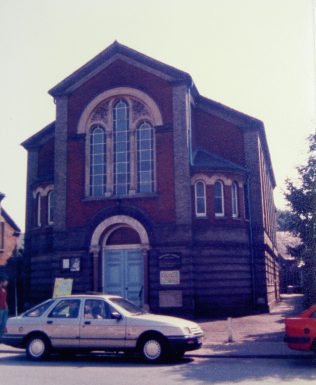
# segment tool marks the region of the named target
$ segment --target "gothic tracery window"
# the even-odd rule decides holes
[[[155,191],[155,153],[154,120],[151,116],[150,109],[139,100],[124,96],[104,100],[96,106],[90,115],[88,123],[90,129],[87,144],[88,163],[87,186],[86,193],[91,197],[103,197],[132,195],[136,193],[147,194]]]
[[[119,100],[114,106],[113,111],[113,119],[114,151],[114,191],[115,195],[127,195],[129,190],[130,182],[130,152],[129,129],[129,112],[127,103],[123,100]]]

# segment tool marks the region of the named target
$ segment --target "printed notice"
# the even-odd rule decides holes
[[[179,285],[180,283],[180,271],[178,270],[170,270],[166,271],[160,271],[160,284],[163,285]]]

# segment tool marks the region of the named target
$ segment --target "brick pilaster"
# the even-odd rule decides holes
[[[54,185],[56,197],[56,204],[54,218],[54,226],[57,231],[64,231],[66,224],[66,201],[67,197],[66,195],[67,191],[66,187],[67,173],[67,136],[68,114],[68,98],[64,96],[56,98],[56,114],[55,137],[55,164],[54,169],[55,181]]]

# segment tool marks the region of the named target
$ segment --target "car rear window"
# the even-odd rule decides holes
[[[132,314],[143,314],[143,312],[141,308],[137,306],[133,303],[123,298],[117,297],[114,297],[110,298],[110,301],[118,305],[124,309],[125,310]]]
[[[49,300],[45,302],[40,304],[33,308],[25,312],[23,316],[26,317],[38,317],[42,316],[47,309],[51,306],[54,301],[55,300]]]

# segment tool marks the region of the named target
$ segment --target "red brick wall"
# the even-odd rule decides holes
[[[122,61],[117,61],[111,65],[88,81],[72,94],[69,99],[69,134],[75,134],[81,114],[86,105],[98,95],[107,90],[116,87],[130,87],[142,90],[154,99],[161,111],[164,124],[168,124],[172,123],[172,90],[169,84],[165,81],[155,76],[136,67],[129,65]]]
[[[147,72],[121,61],[117,61],[88,81],[72,94],[69,99],[68,109],[69,129],[67,176],[67,226],[84,226],[99,211],[116,203],[113,199],[93,200],[84,200],[85,194],[85,141],[73,139],[73,135],[77,135],[77,125],[83,110],[90,101],[105,90],[115,87],[126,86],[142,90],[154,99],[161,111],[164,125],[172,125],[172,87],[165,81]],[[157,197],[125,199],[121,203],[137,206],[151,216],[153,221],[164,222],[171,222],[175,219],[173,149],[173,132],[157,132],[156,137],[156,166]]]
[[[121,199],[123,204],[129,204],[138,207],[149,215],[153,221],[162,222],[171,222],[175,220],[174,183],[173,150],[173,132],[156,133],[156,166],[157,196],[154,197]],[[89,221],[95,215],[101,210],[114,205],[115,201],[113,199],[93,200],[84,200],[85,188],[85,144],[84,140],[79,141],[75,140],[69,140],[68,145],[67,195],[67,226],[73,227],[86,225]]]
[[[215,154],[223,157],[231,161],[244,166],[244,157],[243,134],[241,129],[228,122],[199,109],[195,109],[192,114],[194,119],[194,128],[192,140],[194,148],[204,149]]]
[[[54,173],[54,138],[50,139],[40,147],[38,154],[38,175],[39,177],[49,175],[53,175]]]

